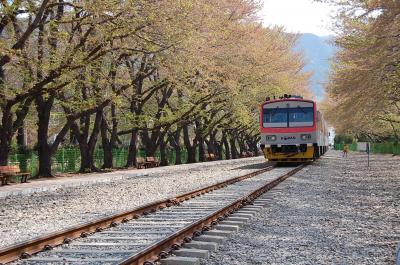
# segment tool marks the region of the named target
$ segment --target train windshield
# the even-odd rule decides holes
[[[274,109],[264,109],[263,118],[264,127],[287,127],[288,119],[288,112],[286,108],[278,108]],[[264,125],[267,124],[267,126]]]
[[[291,105],[284,107],[274,105],[263,108],[263,127],[268,128],[276,128],[299,127],[309,127],[314,125],[314,108],[312,103],[306,104],[308,105],[302,104],[304,106],[296,105]]]
[[[312,107],[295,107],[297,108],[292,108],[288,109],[289,117],[289,127],[302,127],[313,126],[314,116],[314,108]]]

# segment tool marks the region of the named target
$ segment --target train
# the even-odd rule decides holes
[[[327,124],[318,108],[317,102],[305,99],[300,96],[294,96],[285,94],[281,97],[272,99],[269,97],[260,105],[260,130],[261,136],[260,147],[268,161],[285,162],[303,162],[314,161],[324,154],[328,150],[329,142],[329,130]]]

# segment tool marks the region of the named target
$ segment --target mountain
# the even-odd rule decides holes
[[[306,61],[305,71],[310,71],[314,73],[311,79],[311,89],[314,94],[317,98],[318,101],[324,98],[325,91],[324,84],[327,82],[330,69],[330,61],[334,56],[337,50],[337,48],[332,43],[333,36],[325,36],[321,37],[310,33],[305,33],[300,35],[295,48],[295,51],[300,51],[304,52],[305,57]]]

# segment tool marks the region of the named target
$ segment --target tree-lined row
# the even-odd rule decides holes
[[[329,91],[331,104],[330,117],[338,131],[342,133],[346,132],[351,133],[357,137],[372,141],[385,140],[400,141],[400,2],[391,0],[371,0],[367,1],[357,0],[342,1],[327,0],[340,6],[341,11],[338,17],[338,35],[336,42],[340,49],[334,65],[334,69],[329,87]]]
[[[166,149],[168,144],[174,148],[179,162],[181,148],[187,148],[190,162],[195,162],[196,147],[200,150],[200,160],[204,160],[205,149],[221,158],[223,147],[229,157],[235,158],[240,151],[251,149],[255,151],[258,138],[258,103],[268,95],[304,91],[309,77],[301,72],[303,65],[301,55],[291,52],[296,37],[287,35],[280,28],[269,29],[261,26],[256,15],[260,7],[259,1],[229,0],[202,0],[186,1],[164,0],[130,0],[126,1],[98,0],[85,1],[45,0],[39,1],[16,0],[1,2],[0,33],[1,40],[0,77],[0,165],[7,164],[11,145],[19,131],[21,136],[24,127],[34,130],[39,158],[39,176],[51,176],[51,157],[61,145],[72,139],[79,145],[82,172],[97,170],[94,165],[93,156],[95,148],[100,145],[104,151],[104,168],[112,168],[112,149],[121,144],[121,137],[130,136],[128,166],[135,166],[137,150],[140,144],[149,156],[160,150],[162,162],[166,163]]]

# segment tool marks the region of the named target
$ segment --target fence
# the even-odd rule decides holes
[[[372,143],[370,144],[371,152],[374,153],[378,153],[393,154],[400,155],[400,144],[392,143],[389,142],[385,143]],[[354,144],[349,144],[349,147],[351,151],[357,151],[357,143],[352,143]],[[335,150],[343,150],[343,148],[344,144],[335,144],[334,147]]]
[[[52,171],[58,173],[73,173],[79,171],[81,159],[79,148],[60,148],[52,158]],[[10,164],[19,164],[22,172],[30,172],[33,177],[38,171],[38,157],[37,152],[31,152],[27,154],[12,154],[9,159]],[[113,166],[116,168],[120,168],[126,165],[128,154],[128,147],[113,149]],[[100,168],[102,166],[104,154],[103,149],[99,148],[95,150],[94,159],[95,166]],[[176,157],[174,150],[167,150],[167,157],[169,164],[175,164]],[[182,163],[186,163],[188,158],[187,150],[183,148],[181,151],[181,159]],[[144,150],[139,150],[137,156],[142,157],[146,156]],[[156,158],[160,158],[160,154],[158,150],[155,154]],[[196,153],[196,159],[198,160],[199,156],[198,151]]]

